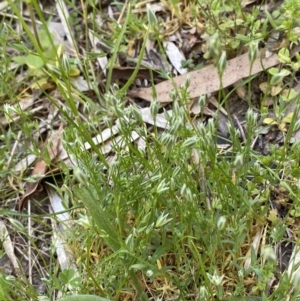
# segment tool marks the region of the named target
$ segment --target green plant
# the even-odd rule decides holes
[[[3,274],[0,274],[0,285],[1,283],[0,290],[0,296],[1,300],[6,301],[6,300],[10,300],[9,293],[12,288],[12,281],[9,281],[9,279],[6,279]]]
[[[299,194],[299,144],[290,145],[290,138],[299,127],[297,106],[292,114],[286,114],[286,106],[298,97],[292,86],[293,77],[299,68],[299,56],[291,60],[289,45],[297,42],[296,28],[298,21],[297,1],[285,1],[280,8],[270,13],[262,14],[259,7],[254,7],[252,13],[244,8],[241,1],[230,0],[216,1],[164,1],[164,9],[156,12],[150,2],[141,12],[135,13],[141,4],[134,0],[122,13],[120,19],[104,16],[99,6],[91,1],[81,4],[81,14],[72,2],[69,8],[76,9],[69,23],[80,17],[85,25],[82,33],[87,40],[90,24],[98,37],[110,49],[99,54],[90,52],[88,42],[79,48],[89,51],[85,57],[76,49],[77,59],[68,58],[61,46],[55,43],[37,1],[29,2],[33,34],[14,2],[9,1],[14,13],[20,20],[27,38],[19,37],[13,26],[1,27],[1,67],[0,96],[3,101],[10,95],[10,105],[5,105],[2,110],[8,126],[2,129],[0,171],[3,181],[3,199],[17,199],[24,188],[22,181],[36,181],[27,170],[20,174],[12,172],[15,164],[25,155],[43,156],[39,143],[45,138],[42,132],[36,140],[32,135],[39,133],[40,117],[23,111],[17,104],[20,100],[18,85],[24,85],[28,90],[41,88],[50,82],[59,93],[59,99],[45,88],[43,95],[59,113],[59,120],[65,124],[61,140],[74,166],[72,170],[63,162],[48,162],[49,166],[61,163],[62,177],[45,179],[62,195],[65,210],[72,212],[73,226],[70,232],[69,241],[80,271],[79,276],[71,269],[61,271],[55,263],[45,268],[47,277],[42,277],[47,291],[40,299],[50,298],[59,290],[66,296],[61,301],[76,300],[163,300],[167,299],[190,300],[283,300],[292,280],[277,272],[271,247],[283,239],[285,230],[292,227],[299,216],[298,198]],[[282,66],[263,73],[256,102],[252,100],[261,77],[250,77],[241,81],[238,86],[220,90],[218,108],[213,117],[203,114],[212,99],[204,94],[195,102],[189,95],[190,79],[188,75],[183,85],[169,92],[172,103],[166,106],[157,102],[153,87],[153,100],[149,106],[154,125],[145,124],[142,108],[126,96],[141,68],[141,63],[147,56],[147,43],[153,39],[160,53],[164,53],[162,42],[168,32],[163,28],[165,9],[169,19],[178,22],[188,37],[194,34],[198,38],[195,48],[203,55],[200,62],[193,55],[182,64],[192,69],[196,66],[213,63],[217,66],[220,78],[225,74],[227,60],[248,50],[251,67],[261,52],[261,44],[268,46],[268,38],[277,32],[286,37],[285,46],[277,53]],[[139,45],[135,69],[126,81],[112,82],[119,51],[127,51],[129,41]],[[37,290],[26,282],[2,276],[0,280],[0,298],[11,301],[13,290],[24,292],[26,298],[37,298]],[[267,157],[252,147],[271,128],[281,130],[282,141],[270,149]],[[249,110],[241,113],[240,125],[229,113],[231,108],[229,102],[239,88],[245,88],[249,97],[233,101],[248,101]],[[228,132],[229,150],[219,149],[219,119],[221,107],[227,109],[229,125],[224,126]],[[272,191],[279,186],[289,209],[285,218],[280,218],[268,207],[278,196]],[[79,74],[79,69],[90,87],[88,93],[81,93],[72,85],[71,77]],[[95,59],[106,55],[108,61],[105,82],[93,65]],[[269,249],[253,246],[253,238],[262,226]],[[267,297],[268,279],[276,274],[279,285]],[[14,79],[24,67],[30,70],[20,84]],[[20,154],[10,152],[22,133]],[[10,59],[5,52],[9,45],[20,53]],[[200,106],[201,114],[191,117],[191,107],[196,104]],[[50,215],[44,214],[34,217],[38,225]],[[2,214],[15,217],[15,211],[0,208]],[[104,136],[111,131],[110,140],[99,143],[98,138]],[[113,2],[117,13],[123,8],[123,3]],[[103,17],[103,28],[97,24],[98,13]],[[17,70],[9,69],[11,62],[18,62]],[[271,107],[264,106],[269,96],[273,102]],[[164,130],[158,124],[163,118],[167,125]],[[37,21],[42,22],[41,30],[37,28]],[[56,262],[51,252],[51,263]],[[76,291],[81,295],[71,296]],[[251,266],[244,264],[250,260]]]
[[[65,293],[65,292],[70,291],[78,291],[80,286],[81,278],[80,276],[76,275],[74,269],[65,269],[59,273],[58,277],[54,276],[56,275],[52,275],[47,279],[43,279],[45,283],[51,287],[61,291]]]

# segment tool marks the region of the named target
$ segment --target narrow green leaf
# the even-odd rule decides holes
[[[44,62],[41,58],[41,57],[35,54],[30,54],[26,56],[17,56],[13,58],[14,61],[22,65],[24,65],[26,64],[29,68],[34,69],[40,69],[44,66]]]

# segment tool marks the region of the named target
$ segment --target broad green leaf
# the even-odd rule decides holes
[[[53,88],[53,83],[48,82],[48,79],[44,77],[42,78],[41,78],[33,83],[30,87],[32,88],[30,89],[35,89],[40,90],[38,89],[46,90],[52,88]],[[35,74],[36,76],[38,75],[36,74]]]
[[[282,121],[289,124],[290,123],[291,123],[293,116],[294,113],[292,112],[290,113],[282,119]]]
[[[33,54],[29,54],[27,57],[27,64],[29,68],[34,69],[40,69],[44,66],[44,62],[40,56]]]
[[[130,270],[131,269],[143,270],[147,268],[148,266],[144,264],[134,264],[130,266]]]
[[[284,48],[283,48],[279,51],[278,56],[278,60],[282,63],[289,63],[291,62],[290,53],[288,49]]]
[[[273,119],[268,117],[264,119],[263,122],[265,124],[271,125],[275,125],[278,123]]]
[[[52,45],[51,40],[52,38],[51,33],[47,32],[46,30],[42,29],[43,30],[39,31],[38,35],[39,35],[40,42],[43,50],[47,49]]]
[[[63,282],[61,283],[68,284],[71,279],[72,281],[72,279],[75,275],[75,270],[73,269],[64,269],[59,275],[59,279]]]
[[[274,75],[272,77],[270,81],[271,86],[272,85],[276,85],[282,81],[284,77],[289,75],[290,73],[290,71],[286,69],[282,69],[281,71]]]
[[[280,75],[284,77],[287,76],[291,74],[291,71],[286,69],[282,69],[279,73]]]
[[[71,65],[70,68],[69,72],[69,76],[74,77],[78,76],[80,75],[80,71],[75,65]]]
[[[297,93],[294,89],[286,89],[282,92],[281,96],[284,101],[289,101],[297,97],[298,94]]]
[[[40,69],[44,66],[44,62],[43,62],[42,58],[35,54],[30,54],[26,56],[17,56],[13,58],[14,61],[22,65],[24,65],[26,64],[29,68],[34,69]]]
[[[270,68],[268,71],[268,73],[272,74],[270,75],[274,75],[278,74],[279,70],[278,68],[272,67],[274,68]]]

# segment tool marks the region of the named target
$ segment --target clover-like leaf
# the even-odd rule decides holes
[[[264,119],[263,122],[265,124],[270,125],[274,125],[279,124],[272,118],[268,117]]]
[[[278,56],[278,60],[282,63],[289,63],[291,62],[290,53],[288,49],[287,48],[283,48],[279,51]]]

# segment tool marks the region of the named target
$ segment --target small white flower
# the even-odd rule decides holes
[[[152,270],[147,270],[146,273],[147,277],[152,277],[154,273],[153,272]]]
[[[204,300],[204,297],[205,299],[208,293],[206,287],[202,286],[201,285],[199,292],[199,294],[200,300]]]
[[[269,261],[276,262],[277,259],[276,256],[274,249],[270,246],[267,246],[262,249],[262,253],[264,260]]]
[[[168,213],[164,215],[164,213],[162,213],[158,218],[156,222],[155,226],[158,228],[163,226],[172,220],[172,218],[166,218],[168,217]]]
[[[224,275],[220,276],[216,274],[218,273],[214,272],[214,275],[210,275],[208,272],[207,275],[210,281],[213,285],[217,286],[221,285],[222,281],[224,277]]]
[[[225,228],[226,222],[226,218],[225,216],[221,216],[218,220],[217,225],[218,229],[223,230]]]

